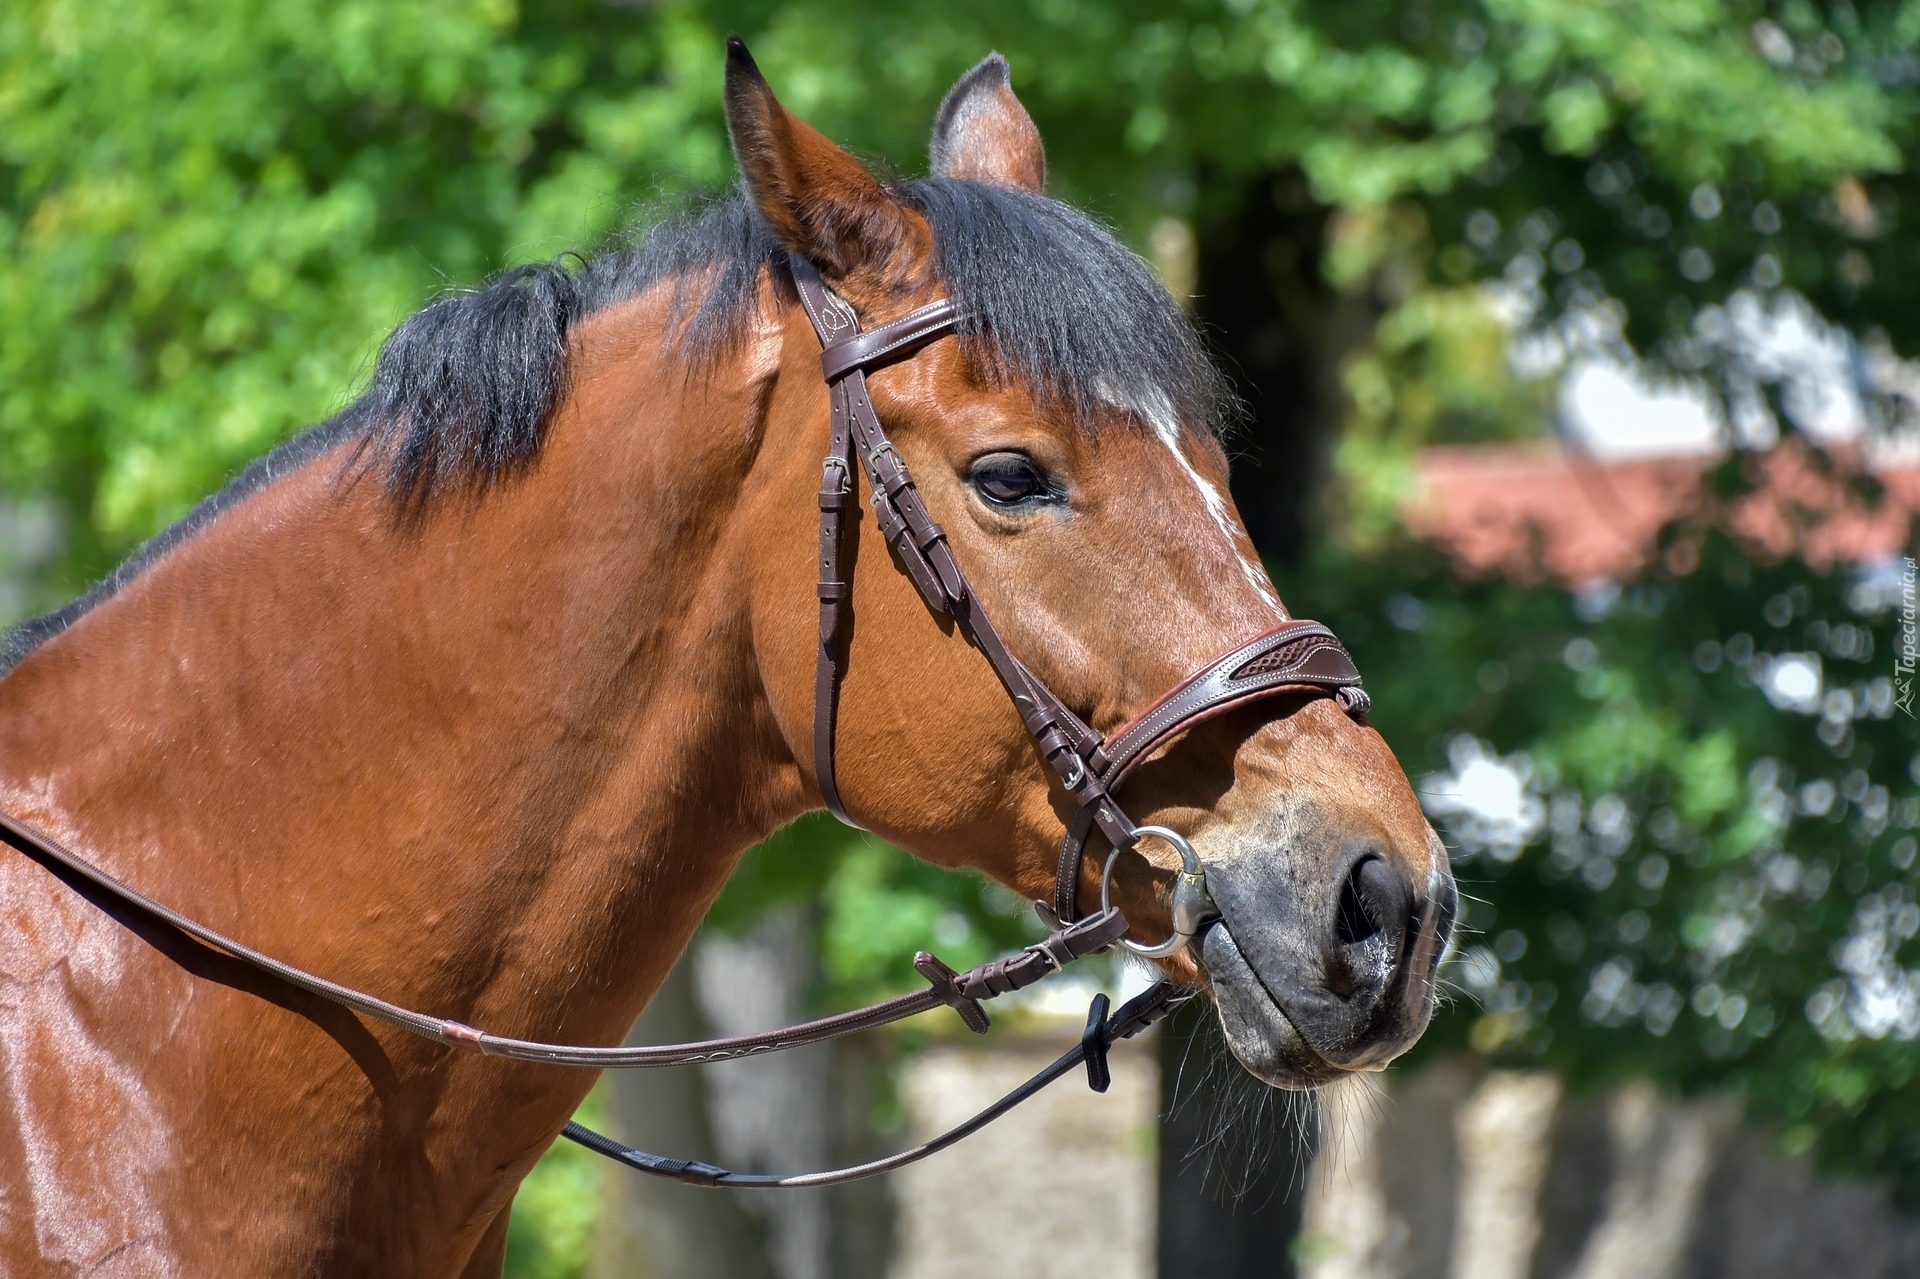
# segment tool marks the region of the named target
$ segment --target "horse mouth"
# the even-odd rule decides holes
[[[1241,952],[1224,920],[1209,926],[1200,940],[1200,958],[1211,984],[1215,1002],[1228,1046],[1243,1068],[1271,1086],[1294,1091],[1309,1091],[1353,1073],[1328,1061],[1305,1038],[1287,1014],[1283,1004]]]

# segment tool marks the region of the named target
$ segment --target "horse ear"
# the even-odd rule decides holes
[[[725,97],[729,134],[744,184],[766,222],[784,247],[809,259],[828,279],[844,278],[864,268],[885,265],[907,246],[914,229],[904,209],[856,159],[788,111],[777,101],[742,39],[728,37]]]
[[[931,168],[936,175],[1017,186],[1037,193],[1044,189],[1046,173],[1044,148],[1037,128],[1011,88],[1005,57],[994,51],[961,78],[948,93],[935,117],[931,147]]]

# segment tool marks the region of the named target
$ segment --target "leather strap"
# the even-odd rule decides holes
[[[879,421],[865,383],[867,370],[905,357],[956,327],[958,314],[945,299],[864,333],[853,310],[831,292],[806,260],[789,256],[786,268],[823,347],[822,364],[830,379],[830,450],[823,467],[820,586],[821,638],[816,666],[814,735],[816,780],[829,811],[854,826],[838,790],[835,756],[838,693],[847,653],[850,582],[844,568],[853,488],[851,456],[857,456],[869,483],[878,528],[931,612],[953,617],[960,632],[985,655],[1048,761],[1067,784],[1090,777],[1084,759],[1100,739],[1014,657],[974,595],[940,527],[927,512],[910,472]],[[1127,840],[1131,827],[1115,808],[1107,815],[1112,837]]]
[[[1014,954],[956,973],[928,954],[921,957],[942,975],[927,988],[862,1008],[770,1032],[678,1045],[600,1047],[555,1044],[496,1035],[457,1021],[416,1012],[314,975],[240,943],[151,899],[51,838],[0,811],[0,838],[75,888],[82,882],[196,939],[304,991],[435,1042],[485,1055],[522,1061],[599,1068],[651,1068],[720,1061],[802,1046],[889,1024],[943,1005],[954,1007],[970,1027],[984,1032],[987,1020],[978,1003],[1031,985],[1072,961],[1111,946],[1125,934],[1126,922],[1116,910],[1058,928],[1046,939]]]
[[[1107,1054],[1113,1040],[1108,1037],[1107,1022],[1109,1000],[1106,994],[1098,993],[1093,997],[1080,1041],[1090,1089],[1098,1094],[1107,1092],[1111,1084],[1111,1074]]]
[[[862,333],[856,328],[852,335],[843,337],[822,350],[823,375],[830,384],[856,370],[869,370],[905,357],[926,343],[956,329],[959,315],[949,299],[940,299],[880,328]]]
[[[869,369],[905,357],[956,327],[957,313],[945,299],[864,333],[852,309],[828,289],[810,262],[788,255],[788,274],[823,345],[823,370],[830,373],[832,432],[826,471],[837,475],[835,459],[841,456],[843,422],[869,483],[878,528],[931,612],[954,618],[958,630],[986,657],[1046,759],[1070,791],[1090,784],[1096,819],[1111,840],[1130,843],[1132,826],[1116,806],[1106,803],[1086,761],[1101,739],[1015,658],[972,591],[941,528],[929,515],[905,462],[888,438],[873,406],[864,376]],[[815,671],[815,778],[830,810],[853,826],[839,794],[834,756],[837,696],[846,657],[848,586],[844,572],[847,500],[828,511],[828,483],[822,483],[821,590],[822,641]]]
[[[931,981],[927,989],[854,1011],[763,1034],[669,1046],[604,1048],[558,1045],[495,1036],[459,1022],[418,1013],[318,977],[244,945],[151,899],[25,823],[0,811],[0,842],[5,842],[78,891],[89,887],[193,938],[315,996],[444,1045],[517,1060],[601,1068],[656,1067],[710,1062],[796,1047],[887,1024],[943,1004],[956,1008],[970,1028],[983,1033],[989,1026],[980,1002],[1030,985],[1076,959],[1110,946],[1126,934],[1126,921],[1116,910],[1056,929],[1047,939],[1015,954],[957,973],[923,951],[914,965]],[[642,1172],[695,1185],[741,1189],[767,1189],[833,1185],[875,1176],[926,1159],[989,1124],[1086,1059],[1091,1080],[1105,1077],[1107,1045],[1140,1033],[1192,995],[1162,981],[1105,1019],[1105,995],[1096,998],[1101,1024],[1083,1035],[1081,1043],[1001,1099],[940,1137],[904,1152],[850,1168],[787,1176],[741,1174],[698,1161],[680,1160],[639,1151],[570,1121],[562,1132],[568,1139]]]
[[[1289,621],[1242,645],[1192,675],[1107,742],[1074,713],[1014,656],[973,592],[940,526],[928,514],[904,460],[888,438],[867,392],[866,371],[909,356],[931,341],[955,330],[960,316],[945,298],[866,332],[852,307],[832,292],[809,261],[788,254],[785,268],[822,345],[822,369],[830,387],[831,429],[821,494],[821,640],[816,668],[814,736],[816,779],[826,805],[838,818],[854,826],[839,792],[835,762],[838,693],[847,653],[850,582],[843,570],[853,485],[850,449],[867,473],[878,527],[928,608],[937,616],[952,616],[960,632],[987,658],[1046,760],[1077,803],[1066,832],[1056,872],[1053,911],[1062,922],[1076,917],[1078,884],[1086,843],[1097,828],[1116,849],[1132,846],[1135,826],[1111,795],[1135,761],[1161,742],[1233,707],[1262,697],[1305,691],[1337,695],[1350,715],[1361,719],[1369,705],[1350,657],[1328,629],[1310,621]]]
[[[739,1173],[701,1162],[673,1159],[636,1150],[573,1122],[564,1127],[562,1136],[642,1173],[701,1187],[744,1190],[825,1187],[863,1179],[902,1168],[942,1151],[997,1119],[1085,1061],[1091,1083],[1110,1078],[1105,1057],[1110,1044],[1136,1036],[1193,996],[1162,980],[1106,1016],[1106,995],[1097,996],[1081,1041],[1015,1089],[959,1125],[921,1145],[869,1163],[828,1171],[793,1175]]]
[[[1130,722],[1117,730],[1093,755],[1091,767],[1109,793],[1119,788],[1133,767],[1170,739],[1212,718],[1256,700],[1291,694],[1333,694],[1350,716],[1362,722],[1371,704],[1352,658],[1329,629],[1314,620],[1298,619],[1284,622],[1194,672]],[[1057,865],[1054,913],[1061,919],[1075,918],[1078,880],[1096,816],[1083,807],[1071,815]]]
[[[823,342],[823,369],[827,370],[830,404],[830,444],[824,460],[819,502],[819,640],[815,675],[814,748],[816,781],[826,807],[842,822],[858,828],[840,796],[835,765],[838,695],[851,635],[851,580],[846,568],[855,489],[854,438],[857,404],[867,403],[864,369],[904,356],[954,327],[954,310],[945,300],[864,334],[854,310],[825,287],[810,269],[789,273],[810,321]],[[944,594],[925,558],[910,551],[902,554],[924,599],[938,613],[946,612]],[[904,530],[906,521],[896,518],[887,539],[894,543]]]
[[[838,790],[834,759],[839,684],[850,637],[851,581],[846,569],[846,544],[855,489],[849,407],[845,393],[836,387],[830,394],[831,408],[830,448],[823,462],[822,484],[819,495],[820,517],[819,544],[820,572],[817,589],[819,608],[819,644],[816,664],[814,738],[817,782],[828,810],[847,825],[857,825],[846,811]]]

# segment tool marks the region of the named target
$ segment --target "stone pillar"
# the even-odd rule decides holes
[[[1534,1252],[1541,1234],[1540,1193],[1550,1161],[1553,1118],[1562,1092],[1558,1078],[1546,1072],[1490,1072],[1455,1115],[1460,1167],[1456,1222],[1450,1267],[1451,1279],[1529,1279]]]

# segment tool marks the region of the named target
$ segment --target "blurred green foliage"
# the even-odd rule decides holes
[[[815,996],[827,1005],[848,1006],[884,998],[924,984],[911,965],[916,950],[935,950],[949,965],[963,970],[1044,935],[1027,903],[975,874],[950,872],[913,858],[868,834],[843,826],[829,815],[819,811],[798,820],[747,852],[707,920],[722,930],[739,929],[770,907],[793,903],[809,908],[818,922],[822,986]]]
[[[24,0],[0,10],[0,481],[14,493],[57,493],[72,517],[57,588],[75,589],[254,454],[345,401],[383,333],[438,288],[600,240],[650,196],[725,182],[728,169],[718,91],[722,34],[745,32],[787,103],[834,135],[912,166],[921,160],[930,111],[951,79],[990,47],[1001,47],[1050,144],[1056,188],[1139,236],[1159,217],[1214,221],[1243,199],[1247,180],[1297,166],[1323,206],[1365,214],[1409,201],[1419,212],[1411,253],[1456,279],[1542,266],[1541,247],[1513,238],[1528,209],[1587,236],[1562,301],[1602,292],[1624,300],[1643,347],[1693,305],[1725,294],[1752,252],[1769,251],[1786,280],[1853,322],[1909,331],[1899,287],[1914,249],[1900,222],[1915,97],[1918,8],[1694,3],[1221,0],[945,4],[707,3],[515,5],[508,0],[297,0],[265,7],[224,0],[133,0],[109,7]],[[1713,219],[1684,212],[1701,185],[1725,187]],[[1354,288],[1376,262],[1364,253],[1328,269]],[[1451,243],[1483,205],[1498,229]],[[1698,281],[1697,239],[1721,265]],[[1418,306],[1402,278],[1391,304]]]
[[[1911,154],[1920,104],[1920,3],[1519,0],[891,0],[513,4],[511,0],[17,1],[0,8],[0,492],[51,504],[65,526],[54,553],[13,548],[34,589],[0,601],[8,614],[75,591],[253,455],[347,401],[391,325],[443,288],[601,241],[655,201],[729,180],[719,94],[723,33],[745,34],[784,101],[833,136],[913,170],[944,87],[996,46],[1049,142],[1054,191],[1105,216],[1138,244],[1202,244],[1258,206],[1287,204],[1307,243],[1254,242],[1212,271],[1303,298],[1294,331],[1352,333],[1325,348],[1340,501],[1322,547],[1279,573],[1293,604],[1328,619],[1356,648],[1386,730],[1414,774],[1512,763],[1539,830],[1510,846],[1456,829],[1474,908],[1463,976],[1474,997],[1437,1023],[1431,1046],[1554,1063],[1583,1079],[1647,1071],[1680,1085],[1735,1084],[1785,1125],[1789,1140],[1917,1175],[1905,963],[1914,961],[1914,721],[1876,709],[1890,622],[1849,573],[1756,562],[1708,530],[1688,574],[1658,573],[1611,596],[1456,579],[1431,552],[1406,545],[1395,515],[1421,444],[1535,436],[1550,418],[1552,382],[1518,374],[1508,356],[1517,330],[1553,338],[1597,317],[1616,343],[1733,396],[1757,377],[1711,339],[1731,296],[1801,294],[1867,348],[1914,354],[1920,316],[1905,294],[1920,258]],[[918,946],[967,963],[1028,936],[1018,904],[811,819],[751,855],[715,916],[724,927],[775,899],[818,903],[827,1004],[901,987]],[[1818,707],[1781,710],[1761,688],[1783,653],[1819,655]],[[515,1265],[543,1272],[521,1232]]]

